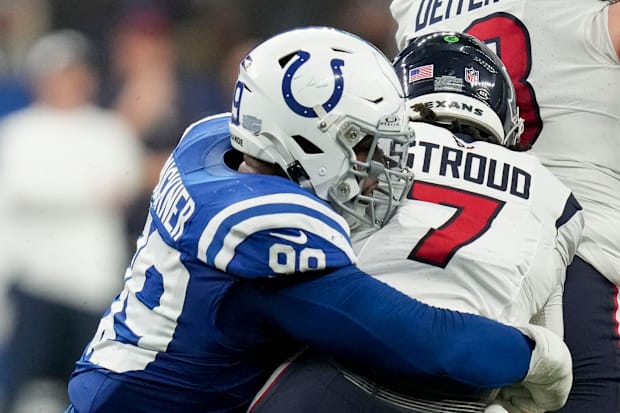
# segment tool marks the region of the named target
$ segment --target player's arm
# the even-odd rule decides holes
[[[426,376],[451,378],[469,386],[493,388],[534,377],[538,374],[531,367],[540,362],[539,354],[549,348],[549,343],[541,341],[532,354],[532,342],[516,329],[478,316],[434,308],[412,299],[362,272],[352,265],[327,275],[284,286],[253,281],[239,283],[228,305],[234,305],[237,311],[251,311],[265,322],[302,341],[338,357],[373,367],[387,374],[417,378]],[[558,375],[570,374],[570,367],[561,373],[554,372],[552,381],[556,383]],[[554,367],[564,368],[564,363],[553,359]],[[563,354],[570,358],[567,349]]]
[[[559,337],[563,337],[563,322],[562,299],[563,289],[566,272],[566,267],[571,263],[579,245],[583,228],[584,222],[581,206],[573,195],[569,194],[566,199],[561,213],[555,221],[556,231],[555,247],[549,258],[551,267],[544,267],[554,272],[553,279],[560,281],[548,298],[543,308],[532,318],[531,323],[545,327],[556,333]],[[541,277],[547,275],[541,274]]]
[[[563,285],[558,284],[557,288],[553,292],[549,297],[543,308],[530,320],[531,328],[537,328],[533,326],[543,327],[548,329],[553,333],[557,334],[559,338],[563,337],[563,316],[562,303]],[[527,411],[545,411],[550,409],[535,410],[543,403],[540,401],[534,401],[532,394],[532,384],[524,382],[507,387],[501,390],[497,402],[503,405],[506,410],[488,410],[495,412],[505,411],[512,412],[522,412],[512,400],[518,397],[521,407],[528,407]],[[552,391],[542,391],[541,395],[552,394]],[[533,382],[533,386],[538,385]]]
[[[572,261],[580,242],[584,224],[584,219],[581,205],[571,193],[567,198],[562,212],[556,221],[556,227],[557,231],[556,240],[556,245],[555,249],[557,254],[554,258],[557,268],[565,269]]]
[[[564,336],[562,298],[564,287],[564,282],[566,275],[566,268],[572,261],[577,251],[581,238],[584,222],[581,206],[572,194],[567,198],[562,215],[556,221],[557,232],[555,248],[552,254],[553,271],[555,271],[555,278],[562,281],[550,295],[542,310],[533,318],[532,323],[538,325],[548,328],[560,337]]]
[[[564,328],[563,327],[563,309],[562,304],[563,286],[559,284],[549,297],[543,308],[529,321],[533,324],[545,327],[552,331],[560,337],[563,337]]]
[[[547,340],[544,331],[540,332],[533,353],[531,349],[532,342],[515,329],[481,317],[434,308],[414,300],[364,273],[352,264],[355,258],[348,237],[346,222],[325,205],[320,205],[303,194],[278,194],[257,197],[245,202],[242,215],[234,205],[220,212],[208,222],[200,241],[198,257],[206,256],[206,262],[238,279],[219,306],[218,317],[221,325],[246,325],[255,330],[268,326],[340,358],[370,366],[387,374],[412,377],[447,377],[470,386],[494,388],[525,379],[545,384],[564,384],[552,392],[554,398],[566,400],[570,384],[570,355],[561,340],[550,332]],[[549,411],[562,405],[547,403]],[[552,348],[555,357],[548,357]]]

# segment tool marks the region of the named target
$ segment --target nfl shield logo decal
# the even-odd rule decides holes
[[[473,68],[466,67],[465,70],[465,81],[471,85],[472,85],[479,82],[479,71],[478,71]]]

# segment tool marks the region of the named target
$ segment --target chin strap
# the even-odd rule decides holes
[[[303,188],[313,193],[315,193],[314,189],[312,185],[309,177],[305,170],[302,166],[299,161],[295,161],[287,167],[286,172],[289,178],[294,182],[298,184]]]

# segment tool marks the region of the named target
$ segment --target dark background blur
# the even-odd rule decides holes
[[[76,360],[96,329],[100,316],[122,284],[123,274],[147,215],[151,191],[159,177],[160,169],[186,127],[204,116],[228,111],[240,60],[259,42],[279,32],[301,26],[319,25],[332,26],[351,32],[371,41],[389,57],[395,55],[394,24],[389,11],[390,0],[151,0],[0,0],[0,229],[0,413],[59,413],[67,406],[66,385]],[[112,251],[121,244],[127,258],[102,253],[102,262],[115,262],[116,271],[96,271],[98,265],[80,265],[90,251]],[[87,60],[66,35],[66,29],[80,32],[90,46]],[[113,190],[92,196],[71,197],[71,188],[96,188],[103,184]],[[67,260],[71,271],[63,270],[63,259],[42,260],[43,253],[59,249],[75,257]],[[104,165],[119,164],[123,158],[123,182],[113,182]],[[101,225],[107,228],[110,219],[118,233],[109,239],[102,237]],[[91,235],[91,245],[73,237],[74,230],[84,230]],[[127,126],[123,139],[113,135],[117,122]],[[108,118],[108,127],[92,128],[92,119]],[[87,294],[98,281],[113,288],[97,289],[96,296]],[[48,199],[40,196],[42,187],[57,188]],[[93,155],[91,141],[108,148]],[[21,203],[26,195],[36,198],[26,209]],[[134,180],[135,184],[121,196],[119,189]],[[29,142],[27,149],[15,151],[20,142]],[[90,217],[90,224],[82,224],[75,217]],[[70,290],[50,287],[71,284]],[[93,169],[91,158],[101,162]]]
[[[390,57],[395,53],[394,25],[388,10],[389,0],[323,0],[301,1],[267,0],[141,0],[112,1],[108,0],[0,0],[0,72],[4,87],[0,102],[0,115],[24,104],[26,100],[14,83],[20,81],[20,66],[29,47],[36,39],[47,32],[65,28],[76,29],[87,35],[95,45],[95,60],[103,80],[99,98],[102,105],[110,105],[114,95],[118,72],[118,56],[116,43],[127,33],[168,37],[174,48],[174,63],[179,77],[183,79],[184,106],[181,123],[207,114],[229,110],[229,97],[236,74],[237,62],[257,42],[283,30],[305,25],[330,25],[358,34],[375,44]]]

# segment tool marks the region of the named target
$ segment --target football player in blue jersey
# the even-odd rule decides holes
[[[523,129],[512,83],[502,62],[485,44],[472,36],[456,32],[437,32],[417,37],[396,59],[394,65],[405,90],[416,139],[408,154],[408,161],[415,174],[415,181],[407,197],[391,220],[379,230],[360,228],[352,233],[353,246],[358,255],[358,265],[362,270],[402,292],[431,305],[484,316],[511,325],[549,328],[562,338],[561,293],[566,267],[575,254],[583,225],[581,207],[568,188],[532,155],[521,151],[519,140]],[[559,408],[566,400],[571,384],[569,375],[554,388],[537,389],[535,383],[527,382],[501,389],[477,389],[444,380],[405,380],[377,374],[361,365],[354,365],[307,351],[287,360],[273,375],[250,408],[251,413],[318,413],[323,412],[388,413],[506,412],[502,404],[512,412],[540,412]],[[571,364],[569,355],[564,353],[567,369]]]
[[[125,286],[110,306],[69,381],[70,413],[147,412],[243,412],[274,368],[305,345],[395,376],[449,378],[465,385],[496,387],[527,379],[544,389],[570,377],[570,368],[562,363],[568,351],[554,335],[540,328],[527,334],[485,318],[430,307],[408,297],[357,269],[348,226],[360,222],[379,227],[388,221],[412,183],[412,174],[396,160],[385,161],[378,146],[381,139],[403,148],[403,156],[413,137],[407,122],[402,89],[388,59],[371,45],[354,35],[328,28],[305,28],[282,33],[262,43],[242,60],[231,113],[204,119],[188,127],[163,169],[153,192],[145,227],[125,276]]]

